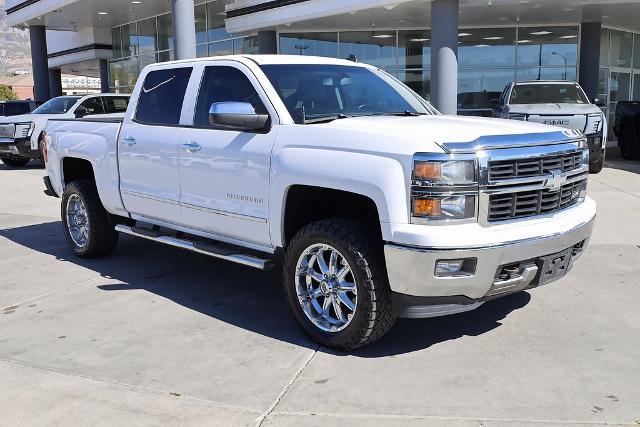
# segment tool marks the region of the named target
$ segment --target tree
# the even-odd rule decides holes
[[[0,101],[11,100],[17,100],[18,98],[15,92],[14,92],[7,86],[3,84],[0,84]]]

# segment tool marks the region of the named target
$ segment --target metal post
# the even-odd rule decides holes
[[[431,61],[432,65],[431,78],[431,99],[435,107],[445,114],[457,115],[457,88],[458,68],[457,55],[458,49],[457,45],[458,39],[458,14],[459,0],[434,0],[431,4]]]
[[[108,93],[110,92],[109,81],[109,69],[108,65],[107,60],[100,60],[99,64],[100,66],[100,80],[101,92],[104,93]]]
[[[49,73],[50,93],[51,98],[57,97],[62,95],[62,91],[61,70],[58,68],[52,68],[47,72]]]
[[[197,58],[196,47],[194,0],[171,0],[172,13],[173,36],[175,59],[184,59]]]
[[[600,50],[601,34],[601,22],[589,22],[582,25],[580,44],[580,59],[579,82],[585,91],[588,97],[592,100],[598,95],[599,73]]]
[[[35,96],[36,100],[43,101],[50,99],[50,89],[48,63],[47,51],[46,32],[44,26],[29,26],[30,35],[32,64]]]

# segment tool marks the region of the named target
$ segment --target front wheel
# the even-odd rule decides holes
[[[109,215],[104,208],[101,202],[94,182],[90,180],[80,180],[70,183],[66,188],[62,197],[61,213],[65,236],[68,243],[75,254],[84,258],[91,258],[109,254],[115,247],[118,240],[118,235],[109,219]]]
[[[589,172],[593,174],[596,174],[600,172],[603,168],[605,157],[605,153],[603,152],[600,157],[596,160],[590,163],[589,168]]]
[[[3,158],[1,159],[4,164],[10,167],[22,167],[28,164],[30,160],[29,158],[15,157],[17,158]]]
[[[312,223],[302,228],[291,241],[285,255],[284,268],[284,282],[285,292],[296,319],[305,333],[318,343],[341,350],[350,350],[370,343],[380,338],[390,330],[394,323],[390,289],[385,268],[381,242],[371,238],[371,232],[365,225],[349,220],[325,220]]]

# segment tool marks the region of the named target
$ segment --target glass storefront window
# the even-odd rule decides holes
[[[121,27],[117,27],[112,29],[112,40],[113,58],[115,59],[120,58],[122,57],[121,34]]]
[[[430,43],[431,31],[419,30],[412,31],[402,30],[398,32],[398,68],[430,68],[431,62],[431,54]]]
[[[158,39],[158,50],[168,50],[173,48],[172,18],[171,14],[166,14],[157,17]]]
[[[258,37],[256,36],[249,36],[251,37],[238,38],[233,41],[234,50],[234,54],[259,54]]]
[[[597,97],[603,98],[608,103],[608,94],[607,85],[609,70],[605,68],[600,68],[599,73],[598,90]]]
[[[215,1],[207,4],[207,25],[208,41],[215,41],[233,37],[226,30],[225,26],[224,3],[223,1]]]
[[[141,72],[144,67],[151,64],[158,62],[155,53],[151,53],[153,54],[142,55],[138,57],[139,67],[139,71]]]
[[[138,57],[129,57],[131,58],[124,59],[122,63],[124,68],[123,75],[123,85],[128,86],[132,86],[136,83],[139,72]]]
[[[404,83],[415,92],[426,100],[430,100],[430,71],[412,70],[405,70],[393,73],[393,75]]]
[[[110,85],[115,87],[120,86],[124,84],[124,74],[123,65],[122,61],[115,61],[110,64]]]
[[[149,54],[154,53],[158,50],[156,40],[156,18],[151,18],[141,21],[139,21],[137,25],[137,42],[139,47],[137,52],[140,54]]]
[[[518,44],[518,66],[534,66],[563,65],[568,66],[577,65],[578,51],[578,27],[568,26],[570,27],[523,27],[519,29]]]
[[[492,28],[488,29],[466,29],[460,30],[458,38],[459,42],[458,52],[459,64],[459,68],[492,67],[513,67],[515,63],[516,47],[515,40],[516,36],[516,32],[515,28]]]
[[[337,33],[331,32],[321,32],[319,33],[293,33],[281,34],[279,40],[281,54],[308,55],[328,57],[338,57]]]
[[[490,114],[490,100],[499,98],[506,85],[513,81],[514,75],[513,69],[508,70],[494,69],[479,69],[477,70],[460,70],[458,74],[458,110],[460,114],[467,115],[482,115],[486,116]]]
[[[630,33],[614,30],[610,30],[611,39],[610,62],[611,67],[631,67],[631,61],[633,41],[633,35]]]
[[[609,66],[609,50],[610,46],[609,41],[610,41],[609,36],[609,30],[605,28],[602,28],[601,31],[600,55],[599,66],[605,67]]]
[[[206,4],[195,6],[195,21],[196,43],[199,44],[205,43],[208,41],[207,28],[207,17]]]
[[[208,51],[208,45],[206,44],[196,45],[196,54],[198,58],[202,58],[207,57],[209,56]]]
[[[633,63],[633,67],[636,68],[640,68],[640,34],[635,34],[634,37]],[[640,82],[639,82],[635,84],[640,87]],[[633,98],[636,99],[640,99],[640,98]]]
[[[577,67],[532,67],[530,68],[517,68],[517,81],[534,80],[562,80],[577,81]]]
[[[233,40],[226,40],[221,42],[209,43],[209,56],[214,56],[229,55],[233,54]]]
[[[355,58],[357,61],[388,69],[397,67],[396,60],[396,31],[359,31],[357,32],[340,32],[339,53],[339,57],[345,59]]]
[[[173,50],[164,51],[158,52],[157,56],[158,58],[158,62],[164,62],[171,61],[175,59]]]

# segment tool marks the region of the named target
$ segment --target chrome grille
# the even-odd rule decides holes
[[[488,221],[498,221],[550,213],[567,208],[577,203],[580,198],[581,191],[586,184],[586,179],[563,185],[560,190],[553,191],[546,189],[515,192],[506,194],[495,194],[489,196]]]
[[[489,181],[495,181],[544,175],[554,170],[558,170],[564,172],[575,170],[582,166],[583,159],[581,151],[557,155],[547,156],[530,159],[520,159],[508,160],[490,161],[488,166],[489,172]]]

